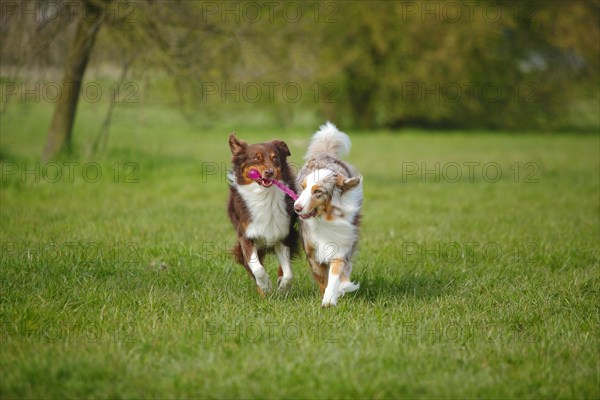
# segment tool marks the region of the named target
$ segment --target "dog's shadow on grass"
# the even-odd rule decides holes
[[[357,274],[356,281],[360,282],[361,288],[353,295],[358,299],[362,299],[371,302],[388,299],[396,301],[400,299],[414,299],[418,300],[434,298],[445,296],[455,291],[457,285],[460,279],[457,275],[435,271],[421,272],[409,271],[395,277],[379,275]]]

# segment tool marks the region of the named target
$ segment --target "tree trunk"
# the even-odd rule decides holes
[[[71,151],[72,131],[83,78],[92,50],[94,42],[102,20],[102,10],[91,2],[86,0],[79,20],[74,40],[67,58],[61,89],[61,93],[57,101],[51,125],[48,131],[47,138],[42,158],[47,161],[61,153]]]

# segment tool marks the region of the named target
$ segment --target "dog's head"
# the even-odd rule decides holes
[[[234,131],[229,137],[229,144],[232,155],[232,159],[237,183],[243,185],[255,182],[248,177],[248,172],[252,169],[258,170],[260,174],[260,178],[255,181],[263,187],[269,187],[273,185],[273,179],[282,180],[287,166],[287,157],[291,155],[288,147],[285,142],[278,140],[274,140],[270,142],[254,144],[249,144],[245,141],[237,138]]]
[[[333,212],[332,201],[335,196],[340,196],[345,192],[357,186],[360,183],[361,177],[354,177],[348,178],[341,173],[326,169],[316,169],[305,175],[301,183],[301,187],[302,191],[294,204],[294,209],[301,219],[306,219],[323,215],[327,217],[331,217]]]

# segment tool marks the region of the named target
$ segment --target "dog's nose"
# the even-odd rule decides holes
[[[303,208],[302,206],[298,204],[294,204],[294,210],[297,212],[301,212]]]
[[[274,174],[274,171],[272,169],[268,169],[264,171],[264,174],[266,178],[272,178]]]

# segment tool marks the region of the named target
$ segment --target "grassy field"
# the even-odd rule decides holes
[[[321,309],[319,295],[303,256],[293,262],[296,279],[291,293],[260,299],[242,267],[235,265],[227,253],[235,237],[225,212],[227,188],[223,175],[229,161],[227,135],[234,127],[240,137],[256,142],[278,137],[287,141],[294,161],[299,164],[313,129],[265,130],[239,125],[204,130],[191,126],[176,113],[157,108],[142,110],[119,108],[115,114],[108,151],[92,157],[85,151],[102,117],[84,105],[76,125],[77,144],[82,151],[75,160],[36,165],[52,108],[33,104],[11,105],[2,117],[1,165],[2,169],[0,294],[1,336],[0,398],[137,398],[141,397],[314,398],[599,398],[599,290],[600,228],[599,139],[598,135],[403,132],[350,132],[354,147],[349,159],[365,176],[364,224],[353,276],[362,289],[341,299],[337,308]],[[273,257],[266,262],[272,279],[275,275],[276,263]]]

